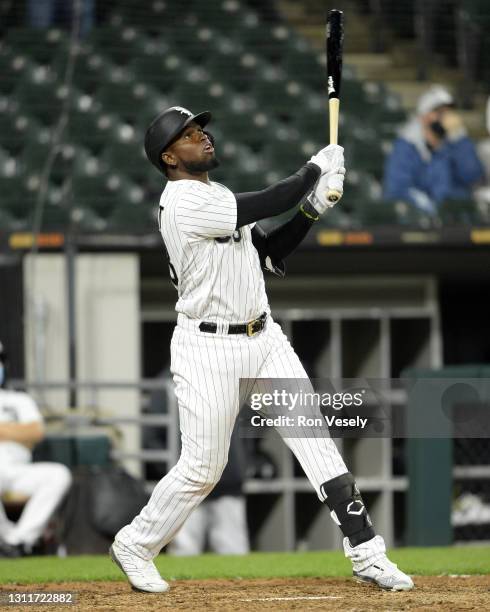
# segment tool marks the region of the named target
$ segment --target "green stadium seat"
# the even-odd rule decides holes
[[[19,228],[17,227],[14,219],[10,213],[6,209],[2,208],[0,203],[0,225],[3,233],[10,231],[15,231],[26,229],[23,227]]]
[[[65,133],[67,139],[91,150],[95,152],[103,148],[107,143],[114,128],[118,125],[118,121],[115,116],[105,112],[101,112],[92,106],[91,99],[87,97],[81,97],[75,109],[71,111],[68,124]]]
[[[184,58],[172,52],[167,55],[143,56],[136,57],[130,62],[129,67],[139,80],[149,85],[159,91],[167,94],[179,84],[183,75],[191,68]]]
[[[280,175],[283,178],[293,173],[306,163],[311,155],[306,153],[303,149],[303,141],[294,130],[285,128],[276,130],[273,137],[265,144],[262,155],[264,167],[268,169],[275,169]]]
[[[121,172],[139,183],[145,183],[151,168],[144,152],[143,144],[144,140],[143,134],[135,131],[129,126],[120,126],[119,130],[114,130],[120,134],[113,134],[112,138],[104,149],[101,155],[101,160],[110,168],[114,171]]]
[[[385,155],[380,140],[378,131],[370,125],[347,120],[351,124],[348,131],[342,129],[342,142],[345,152],[346,164],[349,169],[360,170],[370,173],[380,181],[383,175],[384,161]]]
[[[346,174],[346,179],[344,183],[344,192],[341,205],[345,212],[355,211],[358,217],[365,218],[369,218],[369,207],[374,203],[376,204],[380,202],[382,197],[382,191],[380,183],[374,179],[368,174],[361,171],[351,170]]]
[[[274,124],[272,118],[263,112],[251,108],[247,108],[247,99],[240,96],[232,99],[229,112],[221,117],[220,126],[223,130],[226,137],[248,146],[256,152],[263,148],[264,143],[273,138],[274,134],[273,130]]]
[[[171,101],[170,99],[161,95],[155,90],[151,89],[149,94],[144,101],[136,110],[137,113],[135,119],[135,127],[144,133],[154,118],[161,112],[174,103],[174,100]]]
[[[314,94],[304,96],[303,103],[298,109],[292,123],[299,132],[301,137],[305,139],[310,138],[316,140],[320,139],[327,144],[328,132],[328,115],[326,97]],[[343,119],[342,113],[340,119]]]
[[[118,24],[121,19],[124,24],[148,31],[157,31],[165,29],[170,24],[174,24],[182,20],[187,14],[189,10],[189,5],[187,1],[185,4],[178,2],[158,0],[149,0],[143,3],[139,0],[126,0],[123,2],[117,3],[112,13],[112,21]]]
[[[75,209],[78,206],[89,208],[99,217],[106,221],[117,205],[118,201],[118,194],[121,183],[121,177],[117,174],[111,174],[102,171],[92,174],[74,174],[72,179],[73,199]]]
[[[304,99],[311,93],[298,81],[284,79],[282,73],[278,73],[275,69],[271,68],[265,70],[261,78],[256,80],[253,85],[252,95],[256,98],[261,108],[267,109],[271,113],[281,120],[289,121],[297,115],[299,109],[304,105]]]
[[[97,50],[93,50],[88,44],[81,47],[80,53],[77,57],[73,77],[74,82],[77,88],[86,93],[92,94],[105,79],[109,77],[114,68],[110,61]],[[54,66],[59,78],[63,78],[66,68],[66,56],[58,56],[58,60]]]
[[[25,54],[21,54],[7,47],[0,48],[0,72],[1,76],[0,83],[0,92],[6,95],[10,94],[25,73],[32,69],[34,63]]]
[[[27,176],[16,174],[8,177],[0,177],[1,207],[9,213],[16,224],[26,225],[31,225],[40,181],[39,176],[35,175]]]
[[[68,53],[68,37],[66,33],[61,30],[53,28],[48,29],[24,28],[9,28],[7,34],[7,42],[19,53],[25,54],[29,56],[38,64],[50,64],[57,53]]]
[[[49,125],[54,122],[60,116],[63,105],[63,101],[67,94],[67,90],[55,80],[47,68],[43,66],[36,66],[28,71],[19,82],[15,89],[15,95],[19,102],[21,107],[27,114],[35,116],[44,123]]]
[[[52,185],[47,194],[47,197],[43,209],[41,228],[46,231],[62,231],[67,229],[69,223],[70,213],[68,205],[70,196],[62,187],[53,187]]]
[[[101,104],[104,111],[118,115],[123,118],[129,120],[134,120],[138,109],[146,100],[149,93],[149,89],[145,84],[135,81],[132,73],[118,67],[112,74],[110,78],[106,79],[98,88],[95,95],[97,102]]]
[[[141,32],[134,27],[130,26],[121,27],[120,25],[107,25],[94,28],[90,36],[90,43],[105,56],[117,64],[127,65],[133,57],[142,53],[145,46],[146,38]]]
[[[111,216],[108,221],[108,231],[128,233],[145,233],[154,232],[158,226],[155,213],[156,205],[152,208],[139,204],[133,204],[125,202],[118,205]]]
[[[177,25],[165,33],[164,43],[180,54],[191,64],[195,66],[200,65],[205,57],[207,56],[208,50],[214,46],[214,40],[217,35],[216,31],[210,27],[197,24],[187,24],[184,22]]]
[[[24,147],[27,141],[36,133],[41,129],[39,122],[33,118],[22,113],[18,114],[8,109],[4,112],[0,112],[0,146],[16,156]]]
[[[193,0],[191,5],[187,10],[196,15],[199,24],[215,28],[223,33],[228,35],[232,31],[241,29],[247,14],[251,13],[243,10],[240,2],[231,2],[224,0],[217,0],[210,2],[207,0]]]
[[[229,75],[233,74],[240,70],[240,60],[242,52],[242,47],[238,42],[219,33],[214,35],[209,41],[206,47],[206,52],[201,58],[202,65],[214,75],[216,79],[227,81]]]
[[[478,210],[478,207],[475,201],[460,199],[455,199],[442,202],[439,208],[439,216],[444,225],[476,225],[482,222],[481,216]]]
[[[70,221],[74,230],[78,233],[92,233],[105,232],[107,228],[107,221],[99,216],[90,206],[85,204],[78,200],[70,212]]]
[[[305,85],[317,91],[326,91],[326,71],[323,63],[324,57],[316,51],[313,51],[305,41],[298,40],[292,42],[288,49],[285,49],[282,56],[279,61],[281,66],[288,75],[292,78],[300,81]]]
[[[226,112],[228,107],[231,94],[224,85],[218,82],[207,80],[199,83],[185,80],[169,95],[169,102],[173,105],[177,105],[185,107],[197,112],[204,110],[210,110],[213,114]]]

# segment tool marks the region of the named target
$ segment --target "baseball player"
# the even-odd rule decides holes
[[[272,319],[264,285],[263,268],[284,276],[284,259],[299,244],[313,224],[328,208],[325,194],[329,188],[342,192],[345,171],[342,147],[331,145],[321,150],[293,175],[261,191],[235,194],[224,186],[209,179],[208,172],[218,166],[212,136],[204,130],[212,116],[206,111],[195,115],[185,108],[177,106],[165,110],[153,120],[145,135],[145,150],[150,161],[168,180],[159,202],[159,228],[163,238],[171,279],[177,290],[177,323],[171,342],[171,366],[179,407],[182,449],[178,462],[156,486],[148,503],[131,523],[119,531],[110,550],[111,557],[126,575],[133,588],[149,592],[165,592],[169,587],[155,567],[153,559],[174,536],[189,515],[217,484],[226,464],[231,433],[240,407],[239,379],[308,379],[307,374],[279,325]],[[353,564],[354,577],[390,590],[410,590],[413,586],[412,580],[387,559],[384,541],[374,530],[354,480],[332,440],[323,436],[310,438],[284,437],[286,443],[298,459],[321,502],[326,503],[344,535],[344,551]],[[259,221],[296,207],[303,202],[291,219],[267,234],[260,228]]]
[[[0,501],[0,556],[15,557],[29,551],[41,536],[51,516],[64,496],[71,483],[71,473],[63,464],[45,462],[31,463],[31,448],[43,438],[43,422],[42,417],[35,403],[30,396],[25,393],[5,389],[6,381],[7,356],[0,341],[0,496],[8,491],[27,496],[28,500],[18,521],[14,523],[8,520],[3,507]]]

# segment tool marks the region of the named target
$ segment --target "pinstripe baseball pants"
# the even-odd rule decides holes
[[[115,539],[129,547],[143,559],[150,560],[171,540],[191,512],[210,492],[219,480],[226,464],[231,435],[240,407],[239,380],[260,378],[307,379],[307,375],[298,357],[278,324],[269,317],[264,330],[253,337],[220,333],[204,333],[198,330],[199,322],[179,315],[171,345],[171,365],[179,407],[182,448],[178,462],[156,486],[148,503],[129,525],[119,531]],[[327,437],[300,437],[282,438],[299,461],[320,500],[325,501],[319,485],[348,471],[333,440]]]

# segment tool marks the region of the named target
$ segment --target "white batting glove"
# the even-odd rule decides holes
[[[337,167],[322,176],[318,181],[314,190],[308,195],[307,199],[310,204],[320,216],[325,213],[326,210],[334,206],[336,202],[332,202],[327,199],[327,193],[330,191],[337,191],[340,195],[337,201],[342,197],[343,191],[343,185],[346,171],[344,167]]]
[[[316,164],[320,169],[322,175],[344,166],[344,150],[342,146],[332,144],[320,150],[317,154],[312,156],[309,162]]]

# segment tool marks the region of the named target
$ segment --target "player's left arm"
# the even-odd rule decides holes
[[[282,277],[285,273],[284,259],[293,252],[305,237],[312,226],[328,208],[331,208],[334,204],[326,200],[327,190],[333,188],[342,195],[343,191],[343,183],[345,172],[345,168],[340,168],[337,174],[322,177],[318,182],[315,188],[291,219],[266,233],[257,223],[252,230],[252,241],[259,255],[262,267]]]
[[[343,148],[337,145],[329,145],[322,149],[294,174],[262,190],[235,194],[237,206],[237,214],[236,229],[270,217],[279,215],[295,207],[315,186],[317,182],[325,177],[335,175],[344,164]]]

